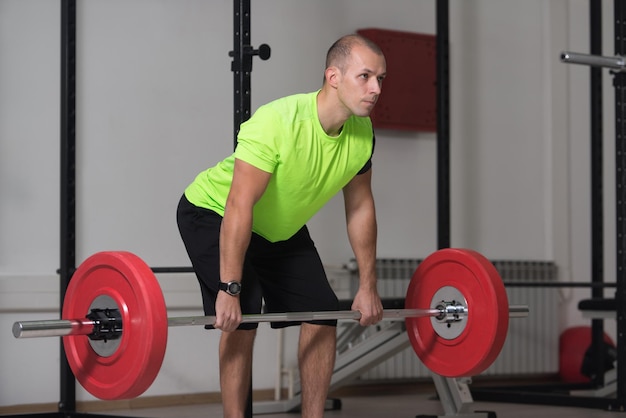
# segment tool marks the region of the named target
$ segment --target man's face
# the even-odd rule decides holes
[[[352,48],[350,58],[346,61],[345,70],[341,74],[337,89],[339,99],[350,113],[360,117],[369,116],[375,105],[381,92],[382,82],[386,74],[386,63],[384,57],[375,53],[365,46],[361,45],[356,45]]]

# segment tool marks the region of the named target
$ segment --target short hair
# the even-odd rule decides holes
[[[326,57],[326,67],[335,66],[339,68],[343,73],[345,70],[345,63],[351,52],[352,48],[356,45],[360,45],[365,46],[375,53],[382,56],[384,55],[379,46],[369,39],[358,34],[350,34],[342,37],[335,41],[328,51]]]

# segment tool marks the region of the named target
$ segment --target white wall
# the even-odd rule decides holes
[[[471,247],[494,259],[529,259],[556,260],[564,280],[589,280],[588,70],[558,63],[560,49],[588,50],[586,0],[531,1],[461,0],[450,3],[451,67],[452,245]],[[135,252],[154,267],[189,264],[176,228],[174,214],[179,195],[197,173],[225,156],[232,148],[232,76],[228,51],[232,49],[232,1],[83,0],[78,4],[77,157],[78,261],[99,250],[122,249]],[[58,317],[58,220],[59,66],[59,3],[50,0],[0,1],[0,290],[0,372],[0,405],[58,401],[58,340],[15,340],[8,334],[12,321]],[[320,87],[325,50],[337,37],[360,28],[377,27],[428,33],[435,33],[434,1],[395,0],[383,3],[368,0],[316,1],[267,0],[252,3],[252,45],[267,43],[273,48],[270,61],[255,59],[252,81],[252,108],[286,94],[313,90]],[[379,131],[374,164],[374,190],[379,218],[379,255],[385,257],[424,257],[436,249],[436,134]],[[218,391],[215,357],[217,335],[194,328],[172,329],[163,370],[146,395]],[[345,233],[341,198],[337,197],[311,221],[310,228],[326,265],[340,265],[352,257]],[[177,315],[200,314],[197,286],[192,275],[161,275],[160,279],[171,313]],[[276,336],[263,327],[257,343],[254,388],[270,388],[274,383]],[[608,140],[605,147],[607,206],[606,225],[607,281],[614,277],[612,210],[612,149]],[[581,322],[575,303],[589,292],[563,291],[562,327]],[[610,79],[606,74],[606,135],[610,140],[613,130]],[[611,33],[606,33],[606,54],[612,54]],[[612,26],[611,10],[607,7],[604,27]],[[291,344],[286,364],[296,363]],[[289,330],[289,340],[292,345],[296,330]],[[92,399],[81,390],[78,399]]]

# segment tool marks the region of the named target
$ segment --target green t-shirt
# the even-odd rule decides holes
[[[250,119],[241,125],[236,150],[233,154],[213,167],[200,173],[185,191],[186,198],[194,205],[212,210],[223,216],[224,210],[232,179],[235,158],[242,160],[272,175],[267,188],[253,210],[253,231],[272,242],[282,241],[291,237],[323,206],[353,178],[370,159],[373,151],[373,132],[370,118],[352,116],[345,123],[339,136],[333,137],[327,135],[320,124],[317,112],[317,92],[289,96],[269,103],[259,108]]]

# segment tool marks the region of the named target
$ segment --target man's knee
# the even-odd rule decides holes
[[[300,346],[305,346],[303,345],[314,347],[322,345],[323,346],[334,349],[336,341],[336,327],[327,325],[312,324],[308,323],[303,323],[300,332]]]
[[[222,332],[221,339],[221,346],[227,346],[233,349],[240,350],[250,349],[254,342],[257,333],[257,329],[243,330],[239,329],[231,332]]]

